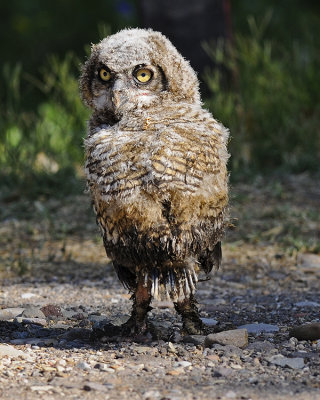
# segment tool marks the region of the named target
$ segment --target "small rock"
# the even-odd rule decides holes
[[[248,349],[251,349],[260,352],[269,352],[275,348],[274,345],[267,341],[258,341],[251,343],[248,345]]]
[[[108,364],[98,363],[94,366],[95,369],[99,369],[101,371],[114,373],[115,372],[114,369],[111,368],[106,365]]]
[[[225,305],[227,301],[222,298],[217,298],[215,299],[205,299],[203,302],[204,305],[214,305],[212,306]]]
[[[45,319],[45,315],[44,314],[38,307],[34,306],[28,306],[28,307],[24,309],[24,310],[19,316],[19,317],[28,318],[36,318]]]
[[[320,269],[320,256],[312,253],[299,253],[297,256],[297,262],[298,266],[302,268],[311,272],[315,270]]]
[[[83,370],[87,371],[91,369],[91,367],[87,362],[83,361],[79,361],[76,365],[76,367],[82,370]]]
[[[248,333],[246,329],[235,329],[237,330],[233,330],[225,331],[213,334],[209,334],[205,339],[204,344],[205,347],[210,347],[212,344],[217,343],[223,345],[227,345],[229,344],[238,347],[243,348],[247,346],[248,344]]]
[[[61,307],[51,304],[49,304],[41,308],[41,311],[45,316],[46,317],[50,318],[55,317],[63,316],[61,309]]]
[[[183,337],[183,342],[186,343],[191,343],[197,346],[198,345],[202,345],[204,344],[205,336],[201,335],[187,335]]]
[[[212,375],[214,376],[212,377],[227,377],[233,374],[234,372],[233,368],[221,367],[214,370]]]
[[[277,332],[279,331],[279,327],[275,325],[268,324],[262,323],[251,323],[253,324],[249,324],[243,325],[238,327],[238,329],[245,329],[247,330],[249,334],[258,335],[262,333],[270,333]]]
[[[320,307],[320,303],[315,302],[311,301],[302,301],[294,304],[296,305],[294,306],[301,307]]]
[[[235,392],[233,391],[228,391],[225,395],[226,398],[231,399],[235,399],[237,396]]]
[[[218,321],[212,318],[201,318],[202,321],[205,325],[210,326],[214,326],[218,324]]]
[[[309,323],[311,324],[307,324],[292,328],[289,333],[290,337],[294,337],[298,339],[299,340],[315,340],[320,339],[320,323]]]
[[[174,362],[174,367],[181,367],[185,368],[191,366],[192,364],[191,362],[185,361],[180,361],[175,363]]]
[[[21,294],[21,298],[24,299],[29,299],[33,297],[37,297],[37,295],[33,293],[29,292]]]
[[[6,308],[8,309],[4,309],[0,310],[0,320],[4,321],[8,320],[13,319],[17,316],[21,314],[24,310],[24,308]]]
[[[46,319],[42,318],[30,318],[20,317],[16,317],[15,320],[16,322],[24,324],[33,324],[42,326],[46,326],[47,324],[47,323]]]
[[[54,387],[49,385],[40,385],[38,386],[32,386],[30,387],[32,391],[45,392],[51,391],[54,390]]]
[[[177,353],[177,351],[174,345],[170,342],[168,344],[168,351],[172,353]]]
[[[28,355],[22,351],[17,349],[12,346],[8,345],[0,344],[0,358],[6,356],[14,358],[22,357],[24,358],[28,357]]]
[[[150,347],[144,346],[137,346],[135,349],[135,351],[139,354],[145,354],[150,352]]]
[[[287,358],[280,354],[279,354],[272,356],[265,359],[272,364],[274,364],[283,367],[289,367],[293,369],[302,369],[304,366],[304,359],[302,358]]]
[[[48,346],[52,345],[56,345],[58,343],[57,339],[53,338],[27,338],[23,339],[14,339],[9,342],[13,344],[20,345],[29,344],[33,346],[34,345],[39,345],[39,344]]]
[[[107,392],[114,387],[113,386],[113,385],[108,383],[102,384],[95,382],[86,382],[84,386],[83,385],[83,390],[88,391],[92,391]],[[108,396],[109,397],[104,397],[104,399],[108,399],[110,397]]]
[[[166,375],[177,376],[182,374],[183,373],[184,373],[183,369],[179,368],[176,369],[167,371],[166,374]]]

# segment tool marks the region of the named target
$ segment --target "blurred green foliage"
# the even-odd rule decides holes
[[[84,186],[82,175],[83,153],[82,141],[85,135],[88,112],[80,101],[78,90],[79,67],[89,50],[90,43],[99,41],[102,37],[125,26],[137,26],[137,0],[95,0],[89,3],[83,0],[44,2],[40,0],[12,0],[0,3],[0,25],[2,64],[0,68],[0,188],[2,196],[8,196],[15,192],[35,196],[42,194],[62,194],[82,190]],[[232,1],[234,39],[232,44],[213,46],[206,44],[207,51],[221,68],[214,70],[208,68],[205,78],[212,94],[205,102],[217,118],[230,128],[232,138],[230,145],[232,156],[230,166],[234,176],[238,172],[244,173],[279,169],[296,172],[319,169],[320,141],[320,99],[319,50],[320,34],[319,7],[316,2],[293,0],[280,2],[263,0],[256,2],[245,0],[240,2]],[[270,5],[273,12],[267,10]]]
[[[230,143],[232,158],[232,169],[237,172],[282,170],[291,172],[314,171],[319,170],[320,150],[320,57],[318,40],[312,38],[302,43],[298,41],[280,43],[267,37],[266,33],[273,18],[273,13],[269,10],[259,22],[252,16],[248,17],[249,33],[235,33],[233,43],[225,44],[221,42],[216,47],[205,43],[205,48],[215,62],[220,68],[213,70],[209,69],[206,74],[206,81],[213,95],[207,101],[207,105],[219,119],[230,128],[232,139]],[[226,83],[224,71],[228,71],[229,82]]]

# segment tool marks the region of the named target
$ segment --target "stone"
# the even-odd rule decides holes
[[[232,345],[241,348],[245,348],[248,344],[248,333],[246,329],[237,329],[233,330],[225,331],[213,334],[209,334],[205,339],[204,344],[205,347],[209,347],[213,344],[217,343],[223,345]]]
[[[294,304],[296,305],[294,306],[299,307],[320,307],[320,303],[319,303],[312,301],[302,301]]]
[[[45,326],[47,325],[47,323],[46,319],[42,318],[32,318],[16,317],[15,320],[16,322],[24,324],[32,324],[36,325]]]
[[[29,292],[21,294],[21,298],[24,299],[29,299],[35,297],[37,297],[37,295],[33,293]]]
[[[28,355],[22,351],[17,349],[14,347],[10,345],[8,345],[0,344],[0,358],[7,356],[13,358],[23,357],[24,358],[28,357]]]
[[[213,318],[201,318],[202,321],[205,325],[210,326],[214,326],[218,324],[218,321]]]
[[[252,343],[251,342],[248,346],[248,349],[251,349],[255,351],[262,352],[270,352],[270,351],[275,349],[274,345],[271,343],[267,341],[257,341]]]
[[[25,308],[23,312],[18,316],[25,318],[36,318],[45,319],[45,315],[44,314],[38,307],[34,306],[27,306],[29,307]]]
[[[3,321],[13,319],[17,316],[21,314],[24,310],[24,308],[8,308],[0,310],[0,320]]]
[[[289,358],[284,356],[280,354],[278,354],[267,358],[266,359],[269,363],[283,367],[288,367],[294,369],[302,369],[304,366],[304,359],[299,357],[300,358]]]
[[[314,341],[315,340],[320,339],[320,323],[311,323],[292,328],[289,333],[290,337],[294,337],[299,340],[310,340]]]
[[[204,344],[205,336],[201,335],[187,335],[183,337],[183,342],[186,343],[191,343],[197,346],[200,345],[202,346]]]
[[[35,385],[36,386],[32,386],[29,388],[33,391],[44,392],[52,391],[56,389],[53,386],[49,385],[41,385],[37,386]]]
[[[297,256],[297,265],[302,269],[307,272],[313,272],[320,269],[320,256],[312,253],[299,253]]]
[[[251,323],[253,324],[249,324],[243,325],[238,327],[238,329],[245,329],[247,330],[249,334],[258,335],[262,333],[270,333],[277,332],[279,331],[279,327],[276,325],[267,324],[263,323]]]
[[[102,384],[95,382],[86,382],[83,387],[83,390],[88,391],[92,391],[107,392],[114,387],[112,386],[114,385],[108,383]],[[108,399],[110,397],[104,397],[104,399]]]
[[[174,367],[181,367],[185,368],[193,365],[191,364],[193,363],[186,361],[179,361],[175,363],[174,362]]]
[[[76,367],[82,370],[83,370],[87,371],[91,369],[91,367],[87,362],[83,361],[79,361],[76,365]]]
[[[47,304],[49,305],[44,306],[41,308],[41,312],[46,316],[44,317],[53,318],[63,316],[63,314],[60,306],[55,305],[51,304]]]

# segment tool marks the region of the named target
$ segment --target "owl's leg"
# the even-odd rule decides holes
[[[133,301],[132,313],[128,321],[121,326],[121,331],[122,335],[136,335],[143,334],[147,329],[147,314],[151,309],[150,304],[151,300],[150,285],[151,284],[145,285],[144,278],[138,280],[137,286],[135,291],[132,297]]]
[[[181,315],[183,324],[183,331],[188,334],[192,335],[196,335],[203,334],[205,330],[205,326],[200,318],[198,308],[197,308],[195,299],[193,295],[188,298],[186,298],[182,301],[174,302],[174,306],[177,312]]]
[[[146,320],[147,314],[151,309],[150,305],[151,299],[151,288],[149,284],[145,285],[144,279],[138,279],[135,289],[131,288],[134,292],[132,296],[133,302],[133,306],[131,315],[127,322],[119,326],[111,324],[110,322],[106,323],[102,322],[101,325],[93,330],[92,339],[95,340],[107,337],[108,338],[137,336],[142,335],[147,332],[147,325]]]

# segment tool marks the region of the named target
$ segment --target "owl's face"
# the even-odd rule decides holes
[[[92,99],[93,107],[97,110],[106,110],[114,114],[117,119],[121,118],[122,114],[127,111],[134,108],[140,108],[144,106],[149,106],[153,101],[157,101],[159,94],[167,89],[167,85],[166,78],[161,67],[150,64],[145,62],[141,64],[133,65],[128,68],[118,68],[114,66],[109,67],[108,62],[98,62],[91,81]]]
[[[154,105],[163,105],[166,101],[200,103],[197,77],[187,61],[182,57],[171,43],[161,33],[150,30],[136,29],[126,29],[101,41],[98,45],[93,45],[90,57],[83,67],[80,85],[82,97],[86,104],[100,114],[104,113],[113,115],[118,121],[124,113],[136,109],[145,109],[150,108]]]

